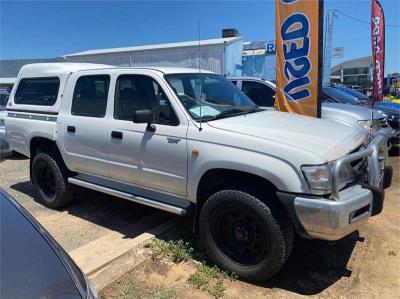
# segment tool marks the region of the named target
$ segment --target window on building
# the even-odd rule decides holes
[[[172,125],[174,126],[179,124],[178,119],[166,95],[158,83],[152,77],[141,75],[121,75],[117,80],[114,108],[114,118],[120,120],[133,121],[134,111],[147,109],[153,112],[155,124]],[[179,85],[175,87],[179,89]]]
[[[251,81],[243,81],[242,84],[242,91],[256,104],[261,107],[272,107],[274,106],[275,96],[275,91],[271,88],[262,83]]]
[[[91,117],[96,117],[100,118],[105,116],[106,110],[110,78],[108,75],[91,75],[80,77],[77,81],[74,92],[71,111],[72,115]]]
[[[14,100],[15,104],[32,105],[53,106],[57,99],[60,82],[59,77],[48,77],[46,78],[29,78],[21,79],[18,85]]]

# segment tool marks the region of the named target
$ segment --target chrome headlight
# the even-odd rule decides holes
[[[352,183],[356,178],[356,173],[353,168],[351,164],[343,164],[339,172],[339,176],[338,181],[339,190],[344,188],[347,184]]]
[[[301,169],[307,181],[311,194],[320,195],[330,194],[332,191],[332,187],[331,174],[330,167],[326,164],[321,165],[312,165],[302,166]]]
[[[318,195],[326,195],[332,193],[332,179],[331,172],[333,164],[325,164],[321,165],[309,165],[301,167],[303,173],[307,181],[311,194]],[[346,185],[355,181],[357,176],[351,164],[346,164],[341,167],[339,172],[338,185],[339,189],[343,189]]]

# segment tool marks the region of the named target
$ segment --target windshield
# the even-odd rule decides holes
[[[358,91],[345,87],[337,87],[338,89],[347,93],[355,97],[359,100],[363,102],[369,102],[370,100],[371,99],[362,93]]]
[[[322,90],[324,94],[331,98],[332,99],[336,102],[347,104],[354,104],[359,105],[362,103],[359,100],[351,95],[336,88],[330,87],[324,87]]]
[[[229,81],[222,76],[217,74],[195,73],[189,73],[185,74],[176,74],[166,75],[165,78],[194,120],[209,120],[256,111],[257,106],[252,101]]]

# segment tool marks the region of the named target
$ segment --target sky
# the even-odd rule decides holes
[[[41,58],[49,58],[91,49],[107,48],[194,40],[198,40],[198,21],[200,21],[201,39],[221,37],[221,28],[237,28],[245,41],[268,40],[275,40],[275,5],[274,1],[123,1],[26,1],[8,1],[0,0],[0,59]],[[344,47],[344,57],[340,59],[332,59],[332,66],[347,60],[371,55],[370,26],[350,19],[338,14],[334,21],[333,47]],[[400,0],[380,0],[385,14],[386,24],[398,25],[395,27],[386,27],[386,54],[385,73],[400,72]],[[330,8],[336,9],[355,18],[368,21],[370,17],[370,0],[324,0],[325,13]]]

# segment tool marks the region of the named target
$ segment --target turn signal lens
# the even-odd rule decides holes
[[[328,165],[324,164],[325,165],[320,165],[302,166],[301,168],[304,175],[306,179],[311,193],[317,195],[323,195],[331,193],[332,190],[331,175]]]

